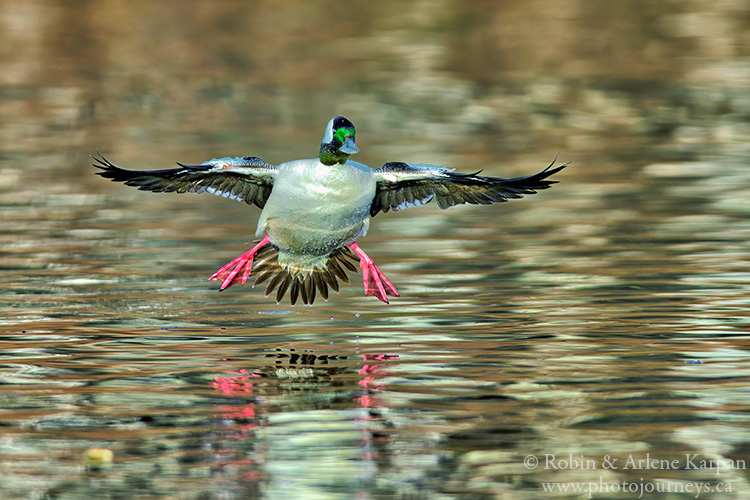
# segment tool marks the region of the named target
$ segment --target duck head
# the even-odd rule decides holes
[[[342,164],[346,162],[350,155],[360,152],[355,143],[355,127],[349,120],[341,116],[338,116],[333,118],[328,122],[320,148],[319,158],[321,162],[326,165]]]

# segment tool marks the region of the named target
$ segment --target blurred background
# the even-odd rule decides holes
[[[522,465],[527,455],[636,457],[683,460],[686,453],[717,460],[749,460],[748,398],[750,186],[750,1],[640,1],[570,0],[319,2],[2,0],[0,9],[0,397],[0,498],[238,499],[243,498],[544,498],[543,481],[703,481],[713,489],[700,498],[740,498],[750,487],[745,466],[724,471],[678,470],[534,470]],[[220,294],[205,278],[252,243],[259,210],[214,196],[147,194],[97,177],[89,156],[99,151],[125,169],[157,169],[224,156],[258,156],[271,163],[316,156],[326,122],[342,114],[357,126],[358,160],[376,169],[386,161],[422,162],[505,177],[535,173],[555,158],[572,162],[551,189],[508,204],[440,210],[433,205],[377,216],[361,244],[402,293],[387,306],[363,294],[359,274],[336,295],[311,307],[277,305],[260,290],[236,286]],[[684,493],[664,493],[659,498],[688,498]]]

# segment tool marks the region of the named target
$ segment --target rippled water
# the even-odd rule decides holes
[[[182,3],[126,4],[6,1],[0,8],[0,297],[0,499],[114,499],[379,498],[418,499],[567,498],[643,498],[747,498],[750,451],[750,274],[747,267],[750,236],[750,69],[745,2],[695,2],[682,6],[642,2],[583,4],[569,1],[521,4],[387,3],[364,7],[224,3],[185,9]],[[165,168],[174,161],[194,163],[221,156],[257,155],[272,163],[315,155],[326,121],[340,112],[356,123],[362,161],[374,167],[391,160],[431,162],[505,177],[537,172],[556,155],[571,163],[552,188],[523,200],[490,207],[420,208],[378,215],[361,244],[402,293],[387,306],[362,294],[361,274],[330,299],[310,307],[278,305],[247,285],[221,292],[205,278],[252,243],[258,209],[207,195],[156,195],[117,185],[95,176],[88,155],[100,150],[125,168]],[[569,482],[589,490],[545,492],[544,482]],[[336,31],[320,30],[333,11],[340,15]]]

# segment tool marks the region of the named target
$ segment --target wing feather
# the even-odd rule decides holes
[[[205,192],[255,205],[263,209],[273,186],[277,168],[256,157],[243,157],[214,159],[199,165],[185,165],[178,162],[179,168],[159,170],[141,171],[123,169],[111,163],[103,155],[92,157],[95,161],[94,166],[103,170],[98,175],[142,190],[155,192],[200,193]]]
[[[378,179],[376,194],[370,209],[371,216],[391,210],[399,210],[428,203],[434,198],[440,208],[445,209],[462,203],[479,204],[489,204],[522,197],[548,187],[557,182],[547,179],[566,167],[568,163],[553,168],[556,159],[543,170],[534,175],[512,178],[502,178],[479,176],[479,172],[467,174],[457,173],[450,169],[434,165],[388,162],[374,172]]]

